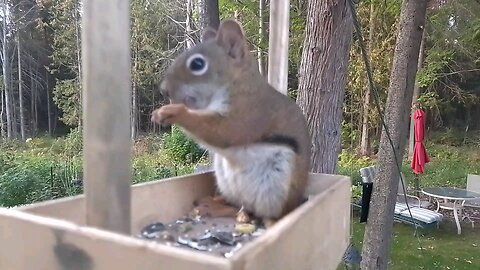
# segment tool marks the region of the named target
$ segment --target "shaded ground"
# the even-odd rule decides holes
[[[480,220],[475,221],[475,228],[473,228],[469,222],[462,222],[462,234],[457,236],[457,230],[453,218],[447,216],[438,229],[434,228],[426,230],[421,230],[418,237],[413,235],[414,230],[413,226],[398,223],[394,223],[393,234],[393,238],[391,248],[391,255],[388,269],[396,270],[425,269],[453,269],[457,270],[468,269],[480,269],[480,233]],[[359,215],[355,213],[353,223],[353,242],[356,248],[361,250],[365,227],[365,223],[359,224]],[[342,266],[337,269],[344,269]]]
[[[441,223],[439,229],[421,230],[418,238],[413,235],[414,230],[413,226],[394,222],[393,235],[388,269],[399,270],[422,269],[480,269],[480,219],[480,209],[465,208],[464,212],[471,217],[475,217],[475,229],[467,219],[462,222],[462,234],[458,235],[452,211],[440,210],[444,215],[444,219]],[[420,188],[427,187],[451,187],[466,188],[466,174],[480,174],[480,140],[476,139],[473,144],[456,146],[431,141],[427,141],[427,150],[431,161],[426,166],[425,174],[420,175]],[[339,173],[351,176],[355,186],[353,192],[357,196],[361,194],[359,169],[376,163],[374,158],[362,158],[343,152],[340,158]],[[366,224],[359,224],[359,215],[355,214],[353,222],[353,243],[360,253]],[[406,178],[410,192],[414,187],[414,176],[411,169],[409,160],[404,160],[402,170]],[[421,200],[429,200],[425,195],[421,195]],[[345,269],[342,265],[337,269]],[[435,205],[429,208],[435,209]],[[413,191],[408,193],[414,195]],[[423,250],[419,249],[421,244]]]

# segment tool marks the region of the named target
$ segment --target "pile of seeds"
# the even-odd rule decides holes
[[[230,257],[243,246],[265,232],[265,228],[259,220],[239,220],[239,216],[235,217],[231,216],[220,216],[214,217],[207,215],[199,215],[196,208],[189,214],[169,223],[156,223],[150,224],[143,228],[139,237],[172,246],[194,250],[214,254],[219,256]]]

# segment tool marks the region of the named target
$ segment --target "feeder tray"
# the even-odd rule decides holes
[[[213,172],[206,172],[133,185],[131,190],[132,216],[131,224],[132,236],[86,226],[85,195],[53,200],[10,209],[0,208],[0,269],[30,270],[35,269],[55,270],[76,269],[89,270],[110,269],[114,270],[125,269],[151,270],[158,269],[194,269],[198,270],[233,269],[241,270],[294,269],[336,269],[341,262],[343,255],[349,244],[350,206],[350,178],[338,175],[310,174],[306,196],[308,200],[292,212],[227,258],[215,255],[162,244],[154,241],[139,238],[137,234],[147,226],[158,222],[167,223],[189,213],[195,200],[215,194],[215,181]]]

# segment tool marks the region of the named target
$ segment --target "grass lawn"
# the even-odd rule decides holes
[[[392,243],[390,253],[389,269],[397,270],[424,269],[480,269],[480,220],[476,220],[473,230],[470,223],[462,221],[462,234],[458,235],[455,223],[450,210],[441,223],[439,230],[435,227],[427,230],[420,230],[419,237],[413,235],[414,230],[413,226],[399,223],[394,223]],[[466,188],[466,174],[480,174],[480,141],[478,136],[472,143],[454,145],[449,143],[428,141],[426,147],[431,160],[426,166],[426,172],[420,176],[420,187],[437,186],[446,186]],[[366,158],[356,158],[344,153],[340,158],[339,173],[351,176],[354,184],[358,184],[361,180],[358,170],[362,167],[375,164],[375,160]],[[361,252],[363,238],[366,224],[359,224],[359,216],[357,212],[353,220],[353,244]],[[402,171],[407,179],[410,188],[413,188],[413,175],[409,160],[405,160],[402,167]],[[360,192],[361,188],[355,188],[354,193]],[[338,269],[345,269],[341,265]],[[419,249],[421,244],[423,250]]]
[[[417,238],[413,234],[414,230],[413,226],[398,223],[394,223],[392,244],[390,254],[390,260],[388,269],[397,270],[424,269],[480,269],[480,233],[480,223],[476,222],[476,227],[472,229],[470,223],[462,222],[462,234],[458,235],[454,220],[446,219],[441,223],[439,228],[434,227],[427,230],[420,230]],[[366,223],[359,224],[359,215],[354,215],[353,226],[353,245],[361,251],[362,244]],[[424,250],[419,250],[421,245]]]

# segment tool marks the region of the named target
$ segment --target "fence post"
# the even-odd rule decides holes
[[[276,1],[271,1],[270,5],[269,42],[268,65],[268,82],[281,93],[287,94],[288,88],[288,57],[289,35],[289,22],[290,0],[278,0]]]
[[[129,1],[121,0],[83,0],[82,33],[83,102],[84,138],[84,166],[87,225],[126,234],[130,234],[131,214],[130,192],[131,182],[131,156],[130,119],[131,94],[130,79],[129,12]]]

